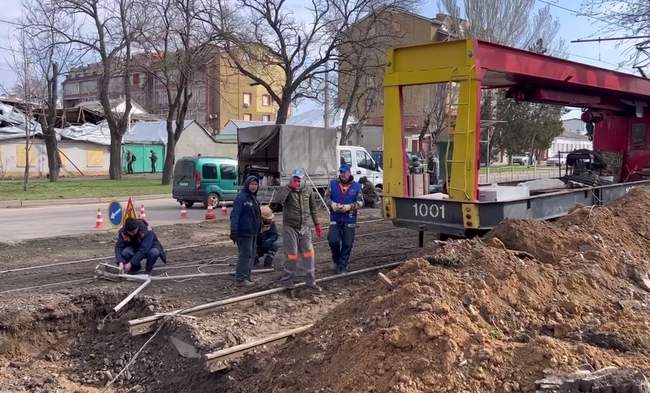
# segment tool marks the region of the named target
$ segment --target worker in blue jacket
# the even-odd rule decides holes
[[[146,258],[145,272],[150,273],[159,257],[166,264],[166,255],[162,246],[155,233],[145,220],[132,218],[127,218],[124,225],[118,233],[115,250],[116,261],[121,272],[134,274],[142,270],[141,261]]]
[[[330,224],[328,236],[328,240],[332,255],[335,273],[343,273],[349,271],[349,262],[355,235],[357,216],[357,212],[363,205],[363,196],[360,184],[356,182],[350,172],[350,166],[344,163],[339,169],[339,174],[338,178],[331,181],[325,195],[325,197],[330,207]]]
[[[235,278],[237,285],[244,286],[249,286],[254,284],[251,278],[251,272],[256,256],[256,246],[257,238],[261,225],[261,220],[260,205],[257,199],[257,194],[259,183],[257,177],[253,176],[248,176],[245,181],[242,189],[237,196],[234,202],[230,217],[230,239],[237,244],[239,252]]]

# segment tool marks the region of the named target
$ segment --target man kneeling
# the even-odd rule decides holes
[[[162,246],[153,230],[148,225],[146,221],[139,219],[128,218],[125,222],[124,226],[120,229],[115,247],[115,255],[120,271],[133,274],[138,273],[141,269],[141,260],[147,259],[145,270],[148,274],[152,269],[159,257],[166,264],[166,256]]]

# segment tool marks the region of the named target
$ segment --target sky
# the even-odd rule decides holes
[[[582,38],[597,38],[600,34],[605,37],[606,33],[602,33],[603,23],[585,16],[576,15],[575,11],[579,11],[581,0],[536,0],[536,8],[551,4],[551,12],[560,22],[560,36],[567,42],[568,58],[575,61],[609,69],[616,69],[623,72],[636,73],[629,65],[618,67],[619,63],[627,59],[630,46],[634,44],[630,41],[625,41],[617,45],[616,42],[569,43],[569,41]],[[11,54],[9,50],[15,41],[16,27],[1,20],[13,20],[21,15],[21,0],[0,0],[0,5],[3,11],[0,18],[0,87],[11,88],[15,82],[15,76],[10,66],[11,60]],[[422,0],[419,12],[425,16],[434,17],[438,11],[437,0]],[[319,104],[308,102],[303,102],[297,107],[295,114],[315,108]],[[301,0],[289,0],[289,4],[297,6],[301,4]],[[575,112],[564,117],[575,117]],[[626,31],[620,31],[621,34],[626,35]]]

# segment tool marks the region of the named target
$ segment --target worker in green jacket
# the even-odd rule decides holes
[[[273,198],[273,202],[283,205],[283,243],[286,253],[286,261],[283,275],[280,282],[285,287],[292,288],[298,271],[303,269],[306,274],[306,287],[320,293],[320,288],[315,281],[315,257],[310,225],[313,224],[317,237],[321,238],[322,232],[317,215],[317,201],[314,192],[303,183],[304,171],[297,169],[292,172],[290,184],[280,188]]]

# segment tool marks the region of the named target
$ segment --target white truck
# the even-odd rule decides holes
[[[352,174],[356,180],[364,176],[380,190],[383,188],[383,172],[365,148],[357,146],[337,146],[337,129],[288,125],[266,125],[238,129],[238,163],[240,183],[250,174],[254,174],[261,178],[260,184],[261,188],[258,196],[262,203],[266,203],[274,188],[288,183],[291,172],[296,168],[303,169],[307,175],[305,180],[308,185],[313,185],[320,192],[325,192],[330,180],[335,178],[342,163],[350,165]]]

